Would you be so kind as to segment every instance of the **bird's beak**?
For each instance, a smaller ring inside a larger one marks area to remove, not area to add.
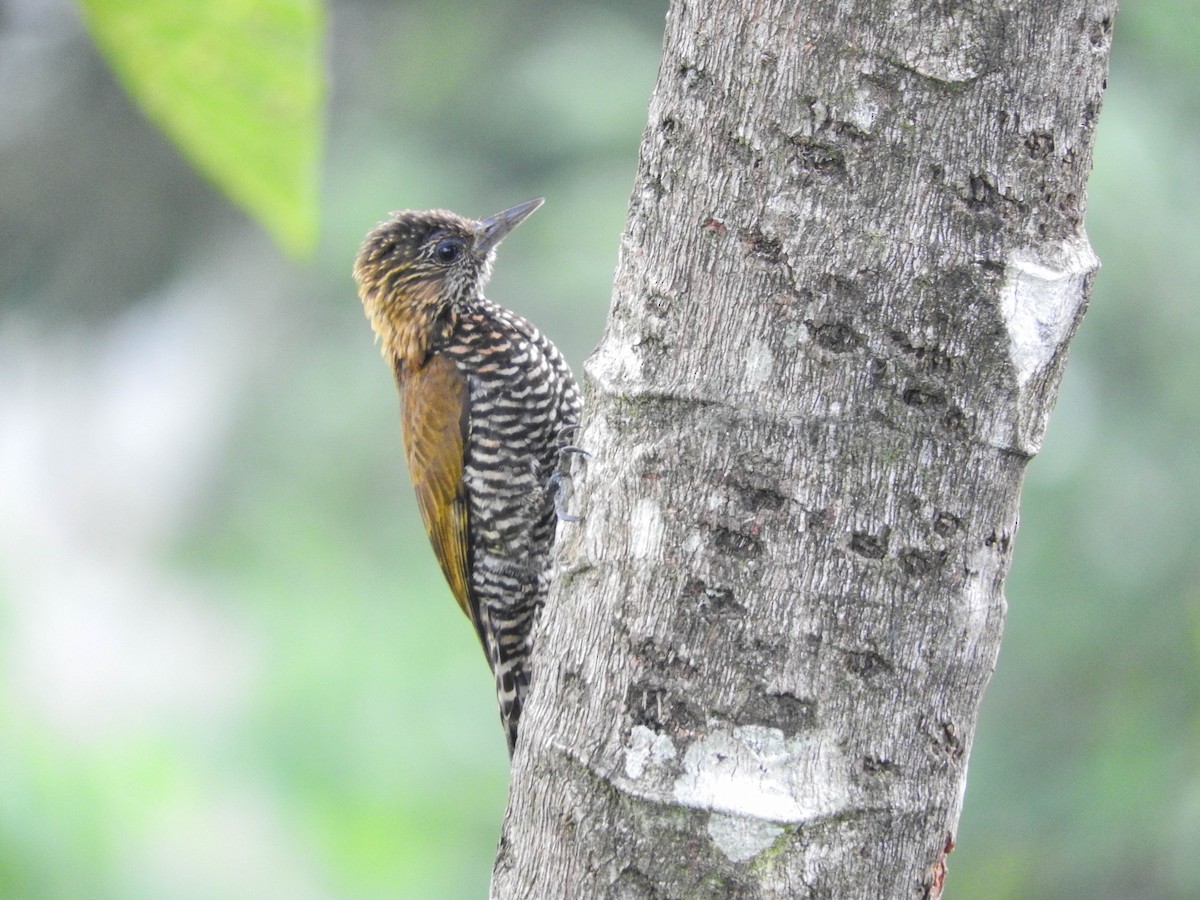
[[[532,200],[522,203],[479,221],[477,232],[478,236],[475,253],[481,257],[485,256],[500,243],[502,239],[533,212],[544,203],[544,198],[537,198]]]

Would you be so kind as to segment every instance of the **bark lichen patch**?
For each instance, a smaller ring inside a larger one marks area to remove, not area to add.
[[[855,91],[849,117],[850,123],[860,131],[865,134],[869,133],[874,125],[880,111],[879,106],[872,97],[869,86],[861,86]]]
[[[634,780],[641,778],[649,765],[660,765],[675,758],[677,754],[675,747],[670,738],[643,725],[635,725],[631,730],[629,743],[625,748],[625,756],[624,763],[626,776]]]
[[[714,814],[710,817],[707,829],[710,838],[726,857],[734,862],[745,862],[769,849],[784,832],[784,827],[776,823],[759,819]]]
[[[780,729],[754,725],[718,729],[691,744],[683,754],[683,770],[673,785],[675,800],[683,806],[780,824],[801,823],[837,812],[849,803],[850,787],[847,777],[848,768],[835,743],[821,740],[813,734],[787,738]]]

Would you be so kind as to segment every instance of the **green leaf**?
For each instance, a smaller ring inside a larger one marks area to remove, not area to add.
[[[148,117],[172,137],[186,157],[270,231],[286,250],[299,256],[312,250],[317,235],[319,167],[322,142],[324,83],[322,47],[323,13],[320,0],[79,0],[94,41]]]

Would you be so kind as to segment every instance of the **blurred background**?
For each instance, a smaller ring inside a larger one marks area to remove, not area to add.
[[[295,263],[188,166],[115,84],[68,0],[0,0],[0,898],[475,898],[484,897],[506,794],[507,761],[485,662],[428,552],[401,459],[394,388],[362,314],[348,270],[363,233],[392,208],[442,206],[479,216],[540,194],[550,200],[505,247],[489,296],[537,320],[578,368],[601,334],[645,110],[657,67],[665,2],[334,2],[329,7],[329,136],[320,242],[313,260]],[[1104,264],[1042,453],[1029,469],[999,668],[985,701],[947,896],[961,898],[1200,897],[1200,371],[1200,179],[1200,9],[1194,0],[1138,0],[1120,12],[1090,194],[1088,229]]]

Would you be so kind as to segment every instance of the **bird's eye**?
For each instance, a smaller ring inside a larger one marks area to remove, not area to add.
[[[455,262],[461,255],[464,248],[464,243],[461,239],[455,238],[443,238],[434,246],[433,255],[437,262],[444,265],[449,265]]]

